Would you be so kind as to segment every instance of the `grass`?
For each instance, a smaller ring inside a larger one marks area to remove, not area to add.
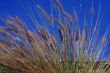
[[[15,73],[15,72],[20,73],[108,73],[110,72],[109,59],[110,58],[102,59],[100,61],[100,59],[104,52],[108,42],[109,36],[109,26],[107,29],[105,33],[102,37],[99,38],[98,31],[99,33],[99,29],[100,21],[97,21],[95,26],[91,31],[90,33],[89,28],[85,22],[84,20],[84,26],[83,30],[80,29],[78,16],[76,12],[74,10],[74,14],[73,16],[67,13],[63,8],[59,1],[60,0],[56,0],[56,3],[52,5],[54,6],[55,5],[57,9],[60,13],[61,17],[59,15],[58,18],[57,18],[51,15],[50,17],[41,6],[37,5],[37,7],[43,16],[46,17],[43,19],[49,23],[47,24],[53,28],[54,28],[55,25],[59,25],[58,26],[56,30],[58,31],[56,35],[54,30],[51,31],[44,26],[41,25],[37,26],[39,23],[36,24],[37,27],[36,32],[33,32],[26,28],[26,27],[23,21],[18,17],[10,17],[7,19],[5,19],[6,26],[1,26],[0,29],[0,33],[4,36],[0,38],[0,61],[1,67],[0,69],[3,69],[3,71],[8,71],[3,73]],[[73,30],[72,26],[73,24],[74,28]],[[100,18],[98,16],[97,20]],[[59,35],[59,38],[56,36]],[[93,7],[92,10],[93,12]],[[84,32],[79,32],[82,31]]]

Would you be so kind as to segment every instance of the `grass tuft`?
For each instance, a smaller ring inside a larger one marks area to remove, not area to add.
[[[74,9],[74,13],[73,16],[67,13],[63,8],[59,0],[56,0],[56,3],[53,4],[53,7],[56,6],[56,8],[60,14],[58,17],[53,15],[49,16],[46,12],[41,6],[37,5],[38,10],[39,10],[44,18],[45,21],[47,21],[47,25],[53,28],[57,25],[57,29],[52,30],[53,31],[49,30],[46,26],[38,25],[41,23],[36,24],[37,28],[35,32],[31,31],[30,30],[26,28],[24,21],[21,20],[18,16],[14,17],[9,17],[9,18],[5,20],[6,26],[0,26],[0,32],[3,36],[4,37],[0,37],[0,60],[1,68],[0,72],[3,73],[109,73],[110,71],[110,65],[109,61],[110,61],[108,58],[103,60],[102,61],[101,57],[104,53],[104,52],[107,47],[107,45],[109,37],[109,32],[108,28],[107,30],[103,36],[99,38],[98,31],[99,33],[99,25],[97,23],[101,23],[98,20],[93,30],[90,28],[84,22],[84,26],[83,31],[81,28],[80,30],[79,21],[80,21],[76,11]],[[93,7],[91,13],[93,17],[94,11]],[[59,32],[55,33],[56,30]],[[48,25],[50,24],[52,24],[53,25]],[[3,72],[6,71],[8,72]]]

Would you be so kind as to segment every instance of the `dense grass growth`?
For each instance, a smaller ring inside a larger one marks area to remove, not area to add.
[[[1,32],[2,36],[0,39],[0,59],[1,69],[7,70],[9,72],[5,72],[3,73],[8,73],[11,71],[9,70],[14,71],[10,73],[109,73],[110,71],[109,62],[109,58],[104,59],[100,59],[102,55],[103,55],[108,42],[109,36],[109,30],[110,28],[108,27],[103,36],[99,38],[99,26],[100,24],[99,17],[97,17],[97,21],[95,27],[92,29],[87,26],[90,26],[86,24],[86,21],[84,21],[84,26],[83,30],[80,29],[78,16],[75,10],[73,15],[68,14],[63,8],[59,1],[60,0],[56,0],[56,1],[53,5],[57,10],[60,14],[58,17],[53,15],[49,16],[45,11],[43,8],[38,5],[36,6],[41,13],[43,17],[46,17],[44,19],[50,27],[54,28],[55,25],[57,25],[57,28],[50,31],[46,26],[40,25],[39,24],[41,23],[36,22],[36,19],[33,19],[37,28],[35,32],[33,32],[26,28],[24,21],[23,21],[18,17],[10,17],[4,21],[7,24],[4,26],[0,26],[0,34]],[[91,10],[91,15],[95,14],[94,13],[93,7]],[[57,29],[57,35],[55,32]],[[59,35],[59,37],[56,36]]]

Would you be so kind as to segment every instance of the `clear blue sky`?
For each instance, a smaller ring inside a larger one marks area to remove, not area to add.
[[[13,16],[18,16],[22,18],[22,17],[25,18],[26,18],[25,14],[27,13],[28,14],[30,13],[29,8],[30,5],[33,9],[34,4],[33,6],[32,0],[0,0],[0,17],[3,17],[8,15]],[[75,8],[75,9],[78,14],[80,23],[84,22],[83,21],[83,16],[86,16],[88,21],[90,18],[90,9],[92,5],[92,0],[61,0],[61,3],[66,11],[71,14],[73,13],[73,8]],[[109,23],[110,25],[110,0],[93,0],[93,6],[95,10],[95,13],[93,22],[95,23],[96,17],[97,17],[97,13],[99,8],[99,4],[101,4],[101,13],[100,17],[102,17],[101,28],[101,32],[99,32],[103,34],[104,31],[108,25]],[[50,5],[50,0],[33,0],[35,3],[41,5],[48,14],[50,14],[51,8],[50,9],[51,3]],[[83,6],[81,7],[80,8],[80,3]],[[0,22],[0,25],[2,25],[2,22]],[[82,28],[82,25],[81,26]]]

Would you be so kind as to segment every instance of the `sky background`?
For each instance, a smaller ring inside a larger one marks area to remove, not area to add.
[[[51,10],[51,5],[50,0],[5,0],[0,0],[0,18],[3,17],[5,18],[7,16],[18,16],[23,19],[28,19],[28,15],[31,15],[32,14],[31,9],[34,9],[35,10],[33,3],[33,1],[34,1],[34,4],[38,4],[43,7],[43,8],[50,16]],[[65,11],[66,11],[72,15],[73,13],[74,7],[79,17],[79,19],[80,27],[83,27],[82,23],[83,23],[84,16],[86,16],[86,20],[87,20],[89,24],[90,16],[90,11],[92,4],[92,0],[61,0],[61,4],[63,5]],[[99,9],[99,8],[101,4],[101,11],[100,18],[102,19],[101,24],[101,32],[98,32],[102,35],[104,32],[106,28],[110,23],[110,0],[93,0],[94,14],[93,25],[94,27],[94,23],[95,24]],[[106,52],[106,56],[109,51],[109,47]],[[4,22],[0,21],[0,25],[4,24],[2,23]],[[36,13],[37,16],[37,10],[35,11]],[[28,26],[28,23],[27,26],[28,27],[30,28],[30,26]],[[110,47],[110,45],[107,46]],[[80,6],[81,4],[81,8]],[[25,22],[27,23],[29,22]]]

